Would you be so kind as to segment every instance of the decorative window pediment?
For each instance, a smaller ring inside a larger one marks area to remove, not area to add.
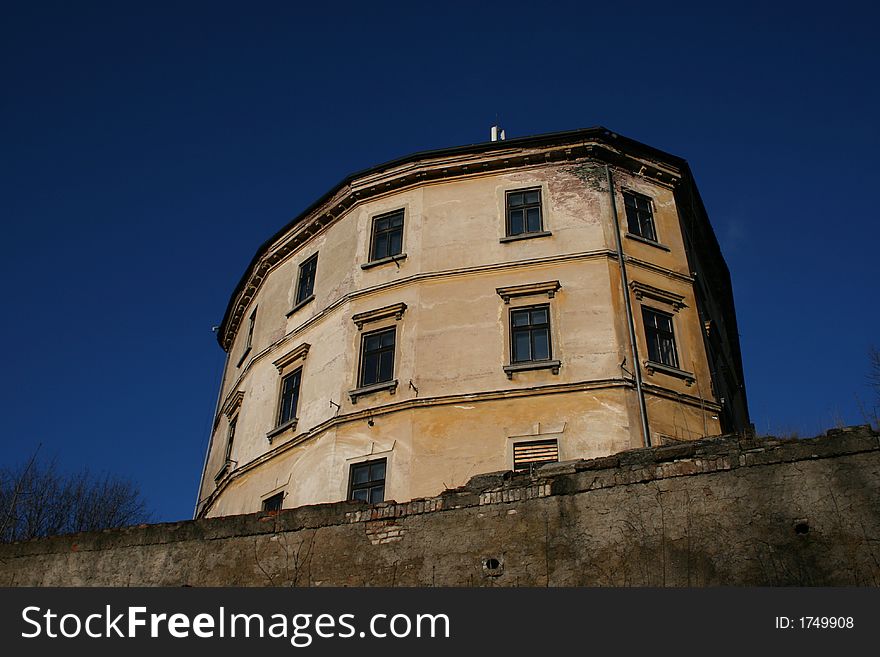
[[[362,330],[363,326],[368,323],[379,321],[393,316],[397,322],[401,320],[403,315],[407,308],[406,303],[398,303],[374,310],[355,314],[352,316],[352,320],[357,326],[358,330]]]
[[[496,292],[503,299],[505,304],[509,304],[511,298],[529,296],[534,296],[546,294],[550,298],[554,298],[556,292],[562,287],[559,280],[522,285],[502,287],[496,288]]]
[[[238,411],[242,404],[245,392],[239,389],[229,395],[221,410],[221,411],[226,417],[231,419]]]
[[[305,360],[310,349],[310,343],[303,343],[290,352],[274,361],[273,360],[273,365],[278,369],[279,373],[283,372],[285,368],[299,360]]]
[[[655,301],[669,305],[676,311],[687,306],[684,302],[684,296],[674,293],[646,284],[636,281],[630,282],[630,287],[637,300],[641,300],[646,297]]]

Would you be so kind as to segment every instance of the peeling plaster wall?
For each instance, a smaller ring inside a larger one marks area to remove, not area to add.
[[[248,320],[238,330],[224,375],[221,406],[240,392],[240,410],[216,416],[200,497],[199,515],[219,516],[254,512],[267,496],[284,493],[284,508],[346,499],[350,464],[380,454],[389,459],[385,497],[396,500],[435,495],[446,488],[464,485],[472,475],[513,467],[507,446],[512,436],[541,436],[535,425],[558,426],[559,449],[571,459],[604,456],[643,445],[638,404],[631,382],[632,364],[626,323],[622,290],[605,168],[597,162],[533,164],[499,173],[462,176],[376,196],[360,202],[309,237],[264,276],[243,316],[257,312],[251,351],[245,353]],[[692,439],[722,433],[715,399],[672,187],[624,171],[615,172],[615,191],[630,280],[682,296],[684,305],[673,312],[681,367],[691,378],[660,372],[644,373],[651,429],[673,439]],[[562,367],[506,374],[503,367],[510,362],[510,309],[537,304],[549,305],[552,354]],[[394,370],[397,387],[350,399],[349,390],[356,389],[362,333],[392,326],[397,328]],[[506,191],[540,186],[544,234],[537,238],[504,242]],[[405,210],[402,261],[367,267],[373,217],[399,209]],[[637,191],[654,199],[654,218],[661,247],[627,237],[622,189]],[[281,376],[301,365],[302,379],[295,427],[270,436],[278,423]],[[314,300],[293,311],[299,265],[318,253]],[[557,280],[561,287],[553,296],[534,294],[503,301],[495,289]],[[405,313],[357,328],[352,316],[403,302]],[[273,362],[307,344],[308,354],[281,373]],[[647,352],[638,301],[635,305],[637,339],[643,362]],[[236,413],[235,440],[226,460],[230,420]],[[384,181],[397,173],[375,174]]]
[[[432,498],[370,506],[353,503],[326,504],[282,511],[131,528],[0,546],[0,585],[210,586],[214,585],[277,586],[693,586],[743,585],[880,586],[880,436],[866,427],[852,427],[811,440],[791,441],[730,437],[635,450],[608,457],[547,465],[530,475],[504,472],[476,476],[465,486]]]

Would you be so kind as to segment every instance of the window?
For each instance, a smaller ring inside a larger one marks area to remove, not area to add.
[[[402,245],[404,214],[404,210],[399,210],[391,213],[375,217],[373,223],[371,250],[371,261],[382,260],[402,253]]]
[[[623,194],[625,209],[627,220],[627,229],[629,233],[654,242],[657,241],[652,208],[652,202],[650,198],[624,190]]]
[[[558,444],[556,439],[550,440],[543,440],[515,443],[513,447],[513,469],[517,471],[522,470],[527,470],[533,465],[538,465],[550,462],[558,462]]]
[[[245,346],[241,356],[236,366],[240,368],[251,351],[257,311],[255,307],[249,318],[249,323],[246,338]]]
[[[281,510],[284,496],[283,491],[263,500],[262,505],[262,510],[265,512],[276,512]]]
[[[256,307],[250,316],[249,320],[249,324],[246,342],[245,353],[251,350],[254,330],[257,311]]]
[[[669,367],[678,368],[678,361],[675,344],[672,320],[672,315],[647,307],[642,307],[643,320],[644,322],[649,360]]]
[[[296,295],[295,305],[299,305],[304,303],[313,297],[317,260],[317,254],[315,254],[300,265]]]
[[[278,426],[283,426],[295,420],[299,393],[302,368],[300,368],[282,378],[281,389],[281,401],[278,420]]]
[[[396,330],[395,326],[363,335],[362,341],[361,368],[359,382],[361,387],[389,381],[393,379],[395,341]]]
[[[227,441],[225,453],[225,461],[228,462],[231,460],[232,451],[234,440],[237,423],[237,416],[231,420],[229,424],[227,437]]]
[[[549,305],[543,305],[511,310],[511,326],[512,363],[549,360],[551,356],[549,312]]]
[[[507,192],[506,197],[507,235],[511,237],[524,234],[543,232],[542,222],[541,189],[529,189]]]
[[[373,504],[384,501],[385,476],[386,472],[386,459],[382,459],[351,465],[348,499],[362,501]]]

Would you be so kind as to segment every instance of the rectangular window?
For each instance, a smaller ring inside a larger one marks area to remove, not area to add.
[[[295,419],[298,401],[302,368],[300,368],[282,378],[281,389],[281,402],[278,421],[278,426],[281,426]]]
[[[303,303],[313,296],[317,261],[318,254],[315,254],[300,265],[299,272],[295,304]]]
[[[651,308],[643,307],[642,311],[646,337],[649,360],[658,363],[678,369],[678,361],[675,344],[672,316]]]
[[[547,360],[551,358],[549,305],[543,305],[513,310],[510,311],[511,327],[512,363]]]
[[[558,461],[558,444],[556,439],[544,440],[515,443],[513,447],[513,464],[514,470],[528,470],[532,465]]]
[[[227,462],[231,460],[232,451],[237,423],[237,416],[230,421],[228,429],[227,440],[225,455],[225,461]]]
[[[253,334],[254,332],[257,309],[255,308],[251,315],[250,314],[248,331],[246,341],[245,351],[249,351],[252,346]]]
[[[386,458],[352,465],[350,472],[349,494],[348,499],[362,501],[373,504],[384,501],[384,496],[386,465]]]
[[[627,220],[627,229],[629,233],[651,241],[657,241],[652,208],[652,203],[651,199],[645,196],[624,190],[623,194],[625,209]]]
[[[393,380],[396,327],[390,328],[365,334],[362,339],[361,368],[359,386],[366,386]]]
[[[236,366],[240,368],[251,351],[256,320],[257,308],[254,309],[249,318],[249,323],[246,336],[246,342],[242,354]]]
[[[543,231],[542,222],[541,189],[529,189],[507,192],[506,199],[507,233],[509,237],[530,233],[539,233]]]
[[[400,210],[373,218],[371,250],[371,261],[379,260],[401,254],[402,250],[402,244],[404,217],[404,210]]]
[[[284,496],[284,492],[280,492],[262,501],[262,510],[265,512],[272,512],[281,510]]]

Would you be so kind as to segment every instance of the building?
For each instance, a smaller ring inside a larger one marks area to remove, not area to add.
[[[686,161],[598,127],[417,153],[347,177],[262,245],[233,293],[216,337],[227,356],[199,494],[196,516],[219,516],[349,499],[403,501],[457,487],[481,472],[528,468],[550,461],[602,456],[630,449],[748,429],[749,422],[730,277]]]

